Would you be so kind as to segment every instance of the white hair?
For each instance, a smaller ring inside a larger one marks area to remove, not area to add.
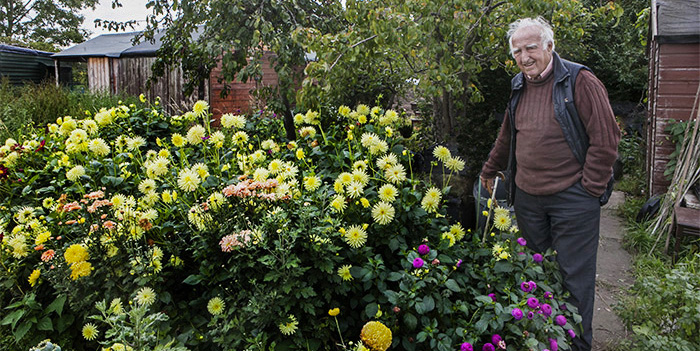
[[[509,25],[509,29],[507,33],[508,38],[510,46],[512,53],[512,37],[514,33],[523,28],[530,27],[536,27],[540,33],[541,43],[544,49],[551,43],[553,51],[555,47],[554,34],[551,26],[543,17],[539,16],[536,18],[525,18],[519,19]]]

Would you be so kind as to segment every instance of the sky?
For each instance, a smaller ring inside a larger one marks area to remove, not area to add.
[[[97,19],[121,21],[134,20],[144,21],[149,11],[146,7],[147,0],[119,0],[123,7],[114,9],[111,8],[112,0],[101,0],[95,10],[89,9],[81,11],[85,18],[82,28],[92,32],[88,39],[93,38],[101,34],[111,33],[104,28],[95,28],[94,20]],[[136,26],[134,30],[139,30],[143,29],[143,21],[140,26]],[[127,31],[134,31],[130,29]]]

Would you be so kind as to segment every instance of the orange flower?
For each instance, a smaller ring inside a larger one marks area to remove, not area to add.
[[[41,255],[41,259],[43,262],[47,262],[53,258],[55,254],[55,251],[51,249],[50,249],[46,251]]]

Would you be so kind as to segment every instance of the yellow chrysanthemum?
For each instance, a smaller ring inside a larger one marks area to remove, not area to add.
[[[450,171],[455,172],[459,172],[463,170],[465,166],[465,161],[464,161],[459,157],[450,157],[445,163],[445,165]]]
[[[328,311],[329,316],[334,317],[340,314],[340,309],[338,308],[333,308]]]
[[[175,147],[181,147],[185,145],[187,141],[182,135],[178,133],[174,133],[171,137],[171,141]]]
[[[71,274],[70,276],[72,280],[77,280],[78,278],[90,275],[90,274],[93,269],[91,263],[85,261],[82,261],[71,264],[70,268],[71,270]]]
[[[346,206],[345,197],[341,195],[336,195],[332,201],[331,202],[331,207],[334,211],[338,213],[342,213],[345,210]]]
[[[368,346],[373,351],[384,351],[388,349],[392,342],[392,333],[390,329],[380,322],[376,321],[370,321],[364,325],[361,331],[360,338],[364,344]]]
[[[89,259],[89,254],[86,248],[79,244],[72,244],[64,253],[64,257],[67,263],[72,264],[80,262]]]
[[[78,165],[69,170],[66,174],[66,178],[69,180],[74,182],[86,174],[85,170],[83,166]]]
[[[106,156],[110,153],[110,149],[108,145],[103,139],[99,138],[90,141],[88,145],[89,150],[98,156],[102,157]]]
[[[210,299],[207,305],[207,310],[213,315],[220,315],[223,311],[225,307],[225,302],[219,297],[215,297],[211,299]]]
[[[348,106],[342,105],[338,108],[338,112],[341,116],[346,117],[350,114],[351,110]]]
[[[285,335],[291,335],[295,333],[298,328],[298,322],[295,317],[294,315],[288,315],[287,320],[287,321],[278,325],[280,332]]]
[[[152,288],[148,287],[142,287],[137,293],[135,297],[136,302],[140,305],[147,306],[148,306],[155,302],[156,296],[155,292]]]
[[[342,185],[346,185],[350,184],[353,180],[352,174],[348,172],[343,172],[339,174],[337,178],[340,182]]]
[[[193,112],[199,116],[200,116],[206,113],[209,107],[208,103],[206,101],[200,100],[193,105]]]
[[[356,108],[356,112],[361,115],[369,115],[370,113],[370,109],[367,105],[361,104],[359,104]]]
[[[34,269],[28,278],[28,281],[31,287],[34,287],[36,284],[41,274],[41,271],[38,269]]]
[[[364,188],[362,184],[356,181],[352,181],[347,185],[346,190],[349,197],[355,199],[361,197],[364,191]]]
[[[372,211],[372,216],[375,221],[376,222],[381,225],[385,225],[389,223],[393,220],[395,214],[395,210],[393,206],[386,202],[382,201],[373,206]]]
[[[85,339],[90,341],[96,339],[98,334],[98,331],[95,325],[91,323],[88,323],[83,326],[82,330],[82,334]]]
[[[200,125],[194,125],[188,130],[186,138],[187,138],[188,143],[192,145],[196,145],[202,142],[206,134],[206,131],[204,127]]]
[[[421,205],[426,212],[436,212],[440,202],[442,194],[437,188],[433,187],[427,190],[421,202]]]
[[[494,224],[496,228],[502,231],[506,231],[510,229],[511,223],[511,218],[508,212],[504,213],[502,212],[498,212],[494,211]]]
[[[284,162],[278,159],[273,159],[268,165],[268,170],[269,170],[271,174],[275,175],[279,173],[283,170],[284,164]]]
[[[309,191],[314,191],[318,189],[322,183],[320,177],[316,176],[307,176],[309,177],[304,177],[303,182],[304,188]]]
[[[341,277],[343,281],[349,281],[353,280],[353,277],[350,271],[352,267],[351,265],[343,265],[337,270],[337,274]]]
[[[228,114],[224,114],[221,118],[221,123],[223,127],[227,128],[231,128],[240,129],[244,127],[246,122],[246,120],[244,116]]]
[[[148,194],[150,192],[155,190],[157,185],[154,179],[144,179],[139,183],[138,188],[139,191],[144,194]]]
[[[379,189],[378,194],[378,196],[381,200],[389,203],[393,202],[396,198],[398,191],[393,185],[389,184],[385,184]]]
[[[345,232],[344,239],[347,244],[353,248],[359,248],[363,246],[366,242],[367,238],[367,234],[365,230],[361,227],[357,225],[353,225]]]
[[[450,228],[450,233],[454,236],[457,241],[462,240],[462,237],[463,239],[465,235],[465,231],[463,228],[460,223],[459,223],[452,225]]]
[[[433,151],[433,156],[439,160],[444,163],[448,161],[451,157],[451,152],[446,147],[442,146],[436,146]]]

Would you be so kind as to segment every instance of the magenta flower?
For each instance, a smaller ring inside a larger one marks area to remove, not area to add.
[[[527,244],[527,243],[526,239],[525,239],[521,237],[520,236],[517,240],[518,244],[522,246],[526,246]]]
[[[487,343],[482,347],[482,351],[495,351],[495,346],[491,343]]]
[[[425,263],[423,259],[419,257],[418,257],[414,259],[412,265],[413,263],[413,267],[417,269],[423,267],[424,263]]]
[[[491,297],[492,301],[495,302],[496,302],[496,297],[494,293],[489,293],[488,296]]]
[[[550,350],[553,351],[558,351],[558,344],[556,339],[551,339],[550,337],[549,341],[550,345]]]
[[[539,263],[543,261],[543,256],[541,254],[537,253],[536,252],[533,256],[533,261],[537,263]]]
[[[534,281],[530,281],[528,282],[531,288],[531,291],[535,291],[537,287],[537,285]]]
[[[544,303],[546,304],[542,304],[540,307],[544,315],[547,317],[551,316],[552,312],[552,308],[551,305]]]
[[[547,291],[544,294],[544,298],[547,299],[552,299],[553,296],[551,292]]]
[[[568,330],[567,331],[568,335],[573,339],[576,338],[576,334],[574,330],[570,329]]]
[[[515,320],[520,320],[523,318],[523,314],[522,310],[518,308],[514,308],[511,313]]]
[[[537,298],[532,297],[527,299],[527,304],[531,309],[535,309],[539,307],[539,302]]]
[[[463,261],[461,260],[463,259],[459,259],[456,264],[456,266],[458,269],[461,265]]]
[[[567,321],[566,317],[562,315],[557,315],[555,319],[555,323],[560,326],[564,326],[567,322]]]
[[[529,282],[522,282],[520,286],[520,287],[522,291],[527,293],[532,291],[532,289]]]
[[[498,344],[502,339],[502,337],[501,336],[497,334],[493,334],[491,339],[493,344]]]
[[[533,319],[535,314],[534,313],[533,311],[529,311],[527,315],[527,317],[530,321],[531,320]]]
[[[466,342],[463,342],[460,347],[460,351],[473,351],[473,347],[470,343]]]
[[[425,255],[429,253],[430,251],[429,245],[423,244],[418,247],[418,253],[421,255]]]

